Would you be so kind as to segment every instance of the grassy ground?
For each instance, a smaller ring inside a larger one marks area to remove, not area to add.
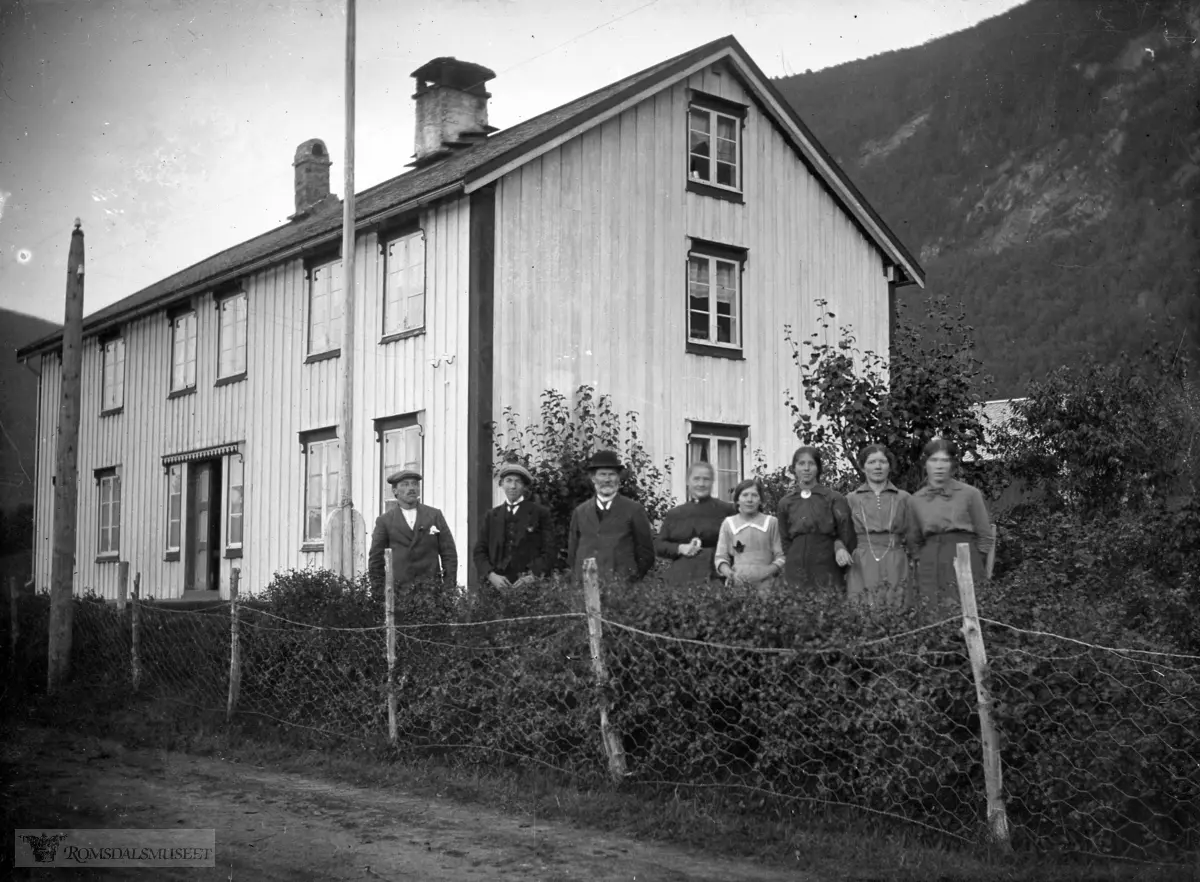
[[[644,840],[673,842],[780,867],[799,867],[829,880],[898,880],[902,882],[1007,882],[1011,880],[1046,880],[1050,882],[1161,882],[1200,879],[1200,861],[1188,866],[1165,866],[1002,853],[966,844],[954,848],[911,827],[842,810],[816,814],[801,807],[765,813],[753,794],[678,791],[668,797],[603,789],[580,789],[551,770],[466,766],[431,758],[416,759],[360,744],[305,746],[293,732],[282,731],[249,717],[230,727],[218,715],[170,702],[109,700],[94,691],[79,691],[54,702],[25,702],[13,715],[35,724],[113,739],[132,749],[164,749],[239,761],[355,785],[458,800],[549,823],[591,828]]]

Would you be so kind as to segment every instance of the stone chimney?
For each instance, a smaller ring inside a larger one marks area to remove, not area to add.
[[[328,200],[337,200],[330,192],[330,174],[331,160],[324,142],[320,139],[310,139],[300,144],[296,150],[293,164],[294,168],[295,212],[288,220],[294,219],[310,214]]]
[[[482,66],[448,57],[439,57],[427,63],[412,73],[416,81],[416,116],[414,161],[410,165],[418,167],[429,164],[447,156],[457,149],[469,147],[483,140],[497,129],[487,124],[487,102],[490,95],[483,85],[496,76],[494,72]]]

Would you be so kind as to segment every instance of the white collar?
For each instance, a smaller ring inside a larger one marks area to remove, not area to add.
[[[519,499],[514,502],[509,502],[506,496],[504,504],[511,509],[519,506],[525,501],[525,497],[521,496]]]
[[[765,533],[768,531],[771,518],[769,515],[763,515],[761,522],[753,522],[746,520],[742,514],[739,513],[729,518],[732,531],[735,535],[745,528],[750,528],[757,529]]]

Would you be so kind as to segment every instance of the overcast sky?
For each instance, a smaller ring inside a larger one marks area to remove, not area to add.
[[[74,217],[81,217],[86,238],[85,312],[90,313],[222,249],[279,226],[293,210],[293,153],[300,141],[320,136],[331,150],[333,190],[343,192],[345,0],[0,0],[0,306],[62,322],[68,245]],[[974,24],[1017,5],[1013,0],[428,0],[358,0],[356,191],[403,173],[413,151],[412,71],[435,56],[449,55],[486,65],[498,74],[490,84],[490,123],[502,129],[678,53],[727,34],[735,35],[770,77],[813,70],[924,42]]]

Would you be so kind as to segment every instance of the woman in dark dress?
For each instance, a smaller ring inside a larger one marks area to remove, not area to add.
[[[664,574],[665,581],[672,586],[697,584],[710,580],[718,582],[713,565],[713,557],[722,521],[737,512],[737,506],[711,496],[716,474],[711,464],[702,461],[693,463],[688,473],[689,501],[670,510],[665,516],[654,544],[657,556],[673,561]]]
[[[855,534],[848,504],[841,494],[818,483],[822,469],[822,456],[815,447],[802,446],[793,454],[792,469],[796,479],[796,487],[782,498],[777,507],[777,516],[786,559],[784,577],[789,586],[805,590],[817,587],[833,587],[844,590],[845,582],[842,568],[852,564],[851,553],[855,546]]]

